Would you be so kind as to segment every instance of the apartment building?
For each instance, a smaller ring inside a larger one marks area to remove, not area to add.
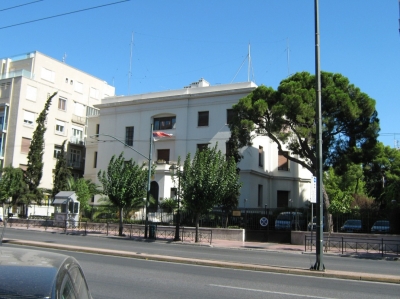
[[[47,130],[45,134],[45,139],[43,160],[44,164],[43,175],[40,187],[49,189],[53,188],[53,171],[55,167],[56,159],[60,152],[62,143],[66,140],[67,161],[72,170],[73,177],[82,177],[84,172],[85,150],[87,134],[87,116],[98,114],[98,109],[94,108],[94,104],[100,104],[102,97],[115,96],[115,88],[109,85],[104,81],[55,59],[35,51],[18,56],[0,59],[0,167],[8,166],[19,167],[23,169],[27,168],[27,156],[30,144],[36,125],[36,119],[43,109],[48,96],[56,92],[58,93],[51,103],[47,118]]]
[[[156,173],[151,179],[151,194],[158,202],[149,211],[155,211],[159,203],[165,198],[173,197],[177,186],[171,179],[170,167],[181,157],[182,164],[188,152],[193,154],[199,149],[216,145],[222,152],[227,153],[226,143],[230,136],[230,131],[227,124],[232,112],[232,106],[258,86],[251,82],[211,86],[206,80],[202,79],[179,90],[174,90],[126,96],[109,97],[94,105],[100,111],[99,115],[89,117],[88,136],[99,134],[98,138],[88,139],[86,150],[85,178],[98,182],[97,171],[106,169],[112,156],[123,152],[127,160],[132,158],[138,163],[147,163],[150,152],[150,146],[152,142],[152,163],[156,163]],[[252,146],[240,149],[244,157],[240,163],[240,177],[242,184],[239,206],[248,208],[263,207],[301,207],[310,199],[311,173],[296,163],[291,163],[277,150],[277,146],[266,136],[255,138]],[[153,138],[153,134],[158,132],[167,134],[157,134],[167,136]],[[92,204],[97,204],[96,198]]]

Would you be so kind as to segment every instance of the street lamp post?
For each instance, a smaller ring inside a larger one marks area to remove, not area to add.
[[[147,186],[146,201],[145,205],[146,209],[145,214],[146,215],[145,222],[145,232],[144,236],[147,240],[148,234],[148,205],[150,197],[150,184],[151,180],[152,162],[152,154],[153,146],[152,148],[153,128],[153,124],[151,124],[150,135],[150,141],[149,156],[147,157],[138,151],[121,140],[111,135],[107,134],[96,134],[92,136],[89,137],[93,138],[94,137],[105,136],[109,137],[123,144],[144,158],[148,161],[148,171]]]
[[[246,205],[247,199],[248,198],[244,199],[245,216],[244,223],[244,227],[246,230],[247,226],[247,210]]]
[[[292,222],[292,199],[289,199],[290,209],[290,230],[292,230],[293,223]]]
[[[180,189],[180,167],[174,164],[169,168],[173,176],[174,174],[175,176],[175,170],[177,170],[178,178],[178,188],[176,194],[178,202],[178,207],[177,211],[176,220],[175,234],[174,241],[179,241],[181,240],[180,235],[180,195],[179,197]]]

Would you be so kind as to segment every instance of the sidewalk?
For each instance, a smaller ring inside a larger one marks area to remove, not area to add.
[[[400,275],[384,275],[369,273],[362,273],[343,271],[336,271],[330,270],[318,271],[302,268],[285,267],[242,263],[238,262],[228,262],[212,260],[178,257],[155,254],[139,253],[126,251],[84,247],[85,246],[75,246],[53,243],[11,239],[5,239],[4,242],[11,244],[32,246],[44,248],[50,248],[58,250],[67,250],[90,253],[126,257],[158,261],[209,266],[216,267],[246,270],[309,276],[345,279],[361,281],[370,281],[400,284]],[[207,243],[197,243],[186,241],[173,241],[170,239],[145,239],[142,237],[135,237],[131,240],[146,242],[163,242],[171,244],[183,244],[191,246],[203,246],[219,248],[227,248],[241,250],[259,250],[281,252],[289,252],[293,254],[315,253],[315,250],[305,252],[304,245],[281,244],[256,242],[246,242],[222,240],[213,240],[211,244]],[[127,238],[114,235],[94,234],[87,234],[90,236],[94,236],[102,238]],[[334,254],[338,255],[341,253],[327,252],[323,254]],[[48,229],[47,232],[55,232]]]

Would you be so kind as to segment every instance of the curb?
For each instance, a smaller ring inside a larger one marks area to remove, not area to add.
[[[233,262],[226,262],[211,260],[193,259],[189,258],[166,256],[151,254],[132,252],[84,247],[72,246],[68,245],[52,244],[41,242],[10,239],[4,239],[4,243],[27,246],[31,246],[45,248],[67,250],[86,253],[99,254],[120,257],[132,258],[145,260],[178,263],[192,265],[198,265],[234,269],[286,274],[310,276],[316,277],[327,278],[345,279],[349,280],[400,284],[400,276],[388,275],[379,275],[360,273],[347,272],[343,271],[330,271],[332,270],[318,271],[301,268],[292,268],[266,265],[248,264]]]

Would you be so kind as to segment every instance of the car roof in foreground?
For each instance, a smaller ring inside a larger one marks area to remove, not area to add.
[[[65,255],[49,252],[30,249],[0,246],[0,297],[3,297],[4,295],[13,296],[9,298],[50,298],[53,294],[56,281],[55,281],[58,271],[67,260],[75,260]]]

